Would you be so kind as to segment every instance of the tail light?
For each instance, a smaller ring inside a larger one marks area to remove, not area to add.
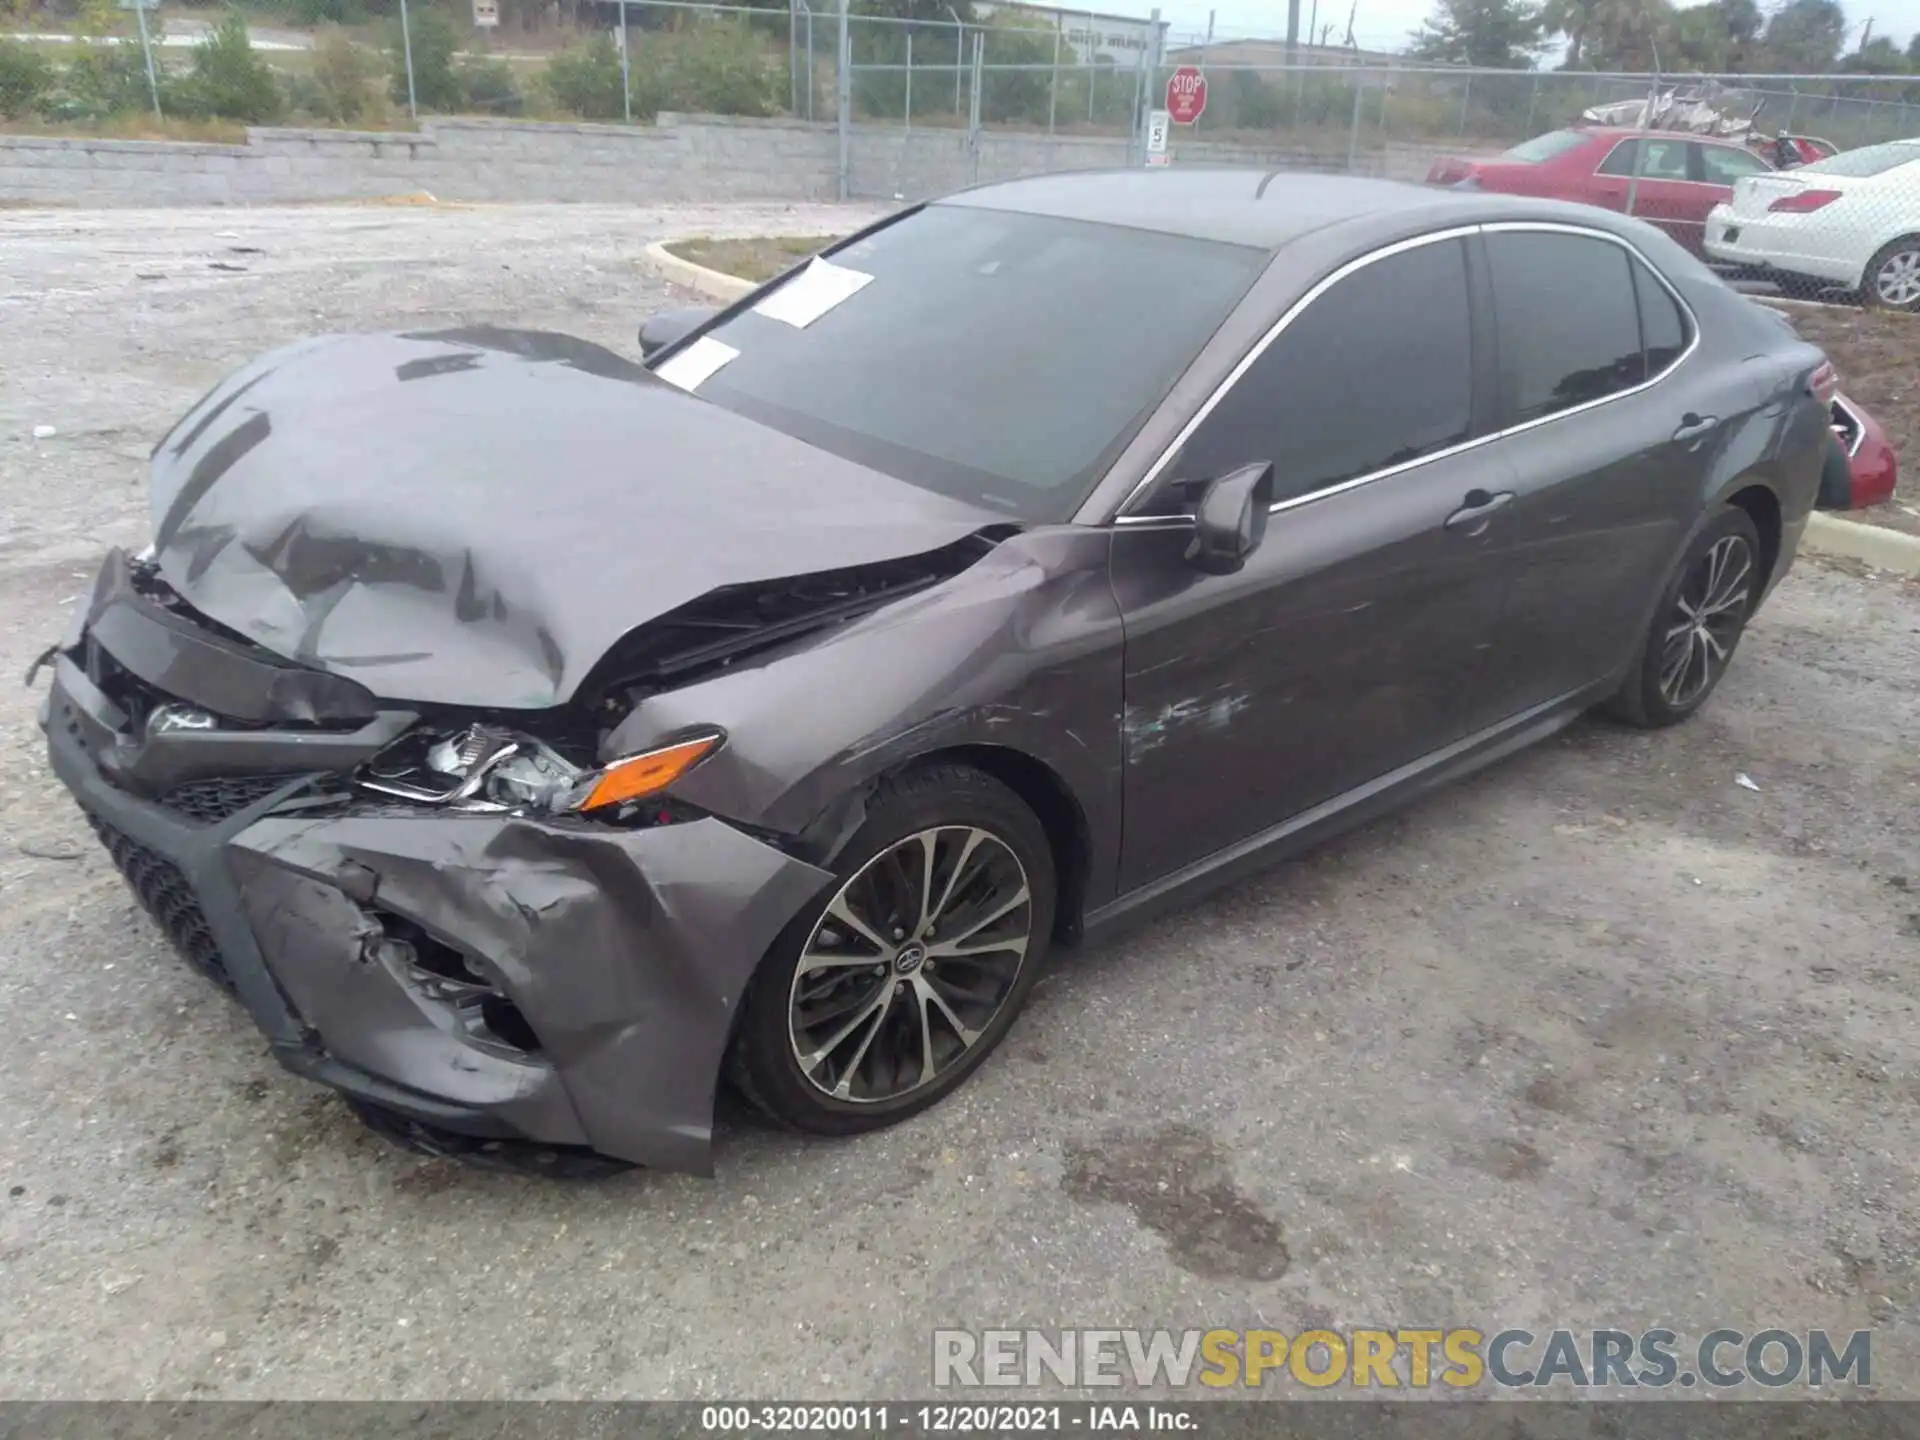
[[[1839,378],[1836,370],[1830,361],[1823,360],[1811,373],[1808,383],[1809,391],[1823,404],[1830,405],[1839,391]]]
[[[1768,208],[1771,213],[1801,214],[1814,212],[1841,198],[1841,192],[1831,190],[1807,189],[1775,199]]]

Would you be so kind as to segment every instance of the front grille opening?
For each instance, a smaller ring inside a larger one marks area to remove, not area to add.
[[[523,1014],[514,1003],[502,995],[482,1002],[482,1015],[489,1029],[502,1040],[515,1048],[530,1054],[540,1052],[540,1041]]]
[[[218,777],[187,782],[166,792],[159,802],[167,809],[198,825],[217,824],[260,802],[299,777],[291,774]]]
[[[451,1011],[459,1027],[480,1044],[529,1056],[539,1054],[542,1048],[537,1034],[514,1002],[462,951],[435,938],[414,922],[389,912],[375,910],[395,962],[416,991]]]
[[[138,900],[175,949],[191,967],[232,995],[236,989],[191,884],[177,866],[90,813],[85,816]]]

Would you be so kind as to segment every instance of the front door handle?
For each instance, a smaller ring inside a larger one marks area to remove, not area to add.
[[[1469,537],[1475,537],[1484,533],[1495,514],[1514,500],[1513,492],[1490,493],[1480,489],[1472,489],[1464,496],[1462,507],[1448,516],[1444,522],[1445,530]]]
[[[1691,445],[1705,438],[1720,424],[1718,416],[1703,416],[1691,411],[1683,415],[1681,423],[1673,433],[1672,440],[1677,444]]]

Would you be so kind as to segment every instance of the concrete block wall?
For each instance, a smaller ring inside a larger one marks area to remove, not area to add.
[[[832,124],[663,114],[655,125],[558,124],[460,119],[428,120],[417,134],[258,127],[239,145],[0,135],[0,201],[116,206],[263,204],[429,192],[447,201],[671,202],[725,200],[831,200],[838,183],[839,137]],[[1126,164],[1130,155],[1124,138],[984,131],[975,152],[961,129],[855,126],[849,136],[849,185],[856,198],[917,200],[981,182],[1049,172]],[[1175,164],[1229,164],[1342,171],[1349,167],[1345,147],[1305,148],[1274,142],[1176,141]],[[1359,153],[1355,170],[1419,180],[1442,146],[1392,145]]]

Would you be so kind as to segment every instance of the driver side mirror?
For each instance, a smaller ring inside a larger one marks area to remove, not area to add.
[[[1259,462],[1239,468],[1208,483],[1194,506],[1195,532],[1183,558],[1208,574],[1224,575],[1237,572],[1263,540],[1272,503],[1273,469],[1271,462]]]
[[[656,353],[680,340],[718,313],[718,307],[689,307],[657,313],[643,322],[638,331],[638,342],[643,360],[651,359]]]

